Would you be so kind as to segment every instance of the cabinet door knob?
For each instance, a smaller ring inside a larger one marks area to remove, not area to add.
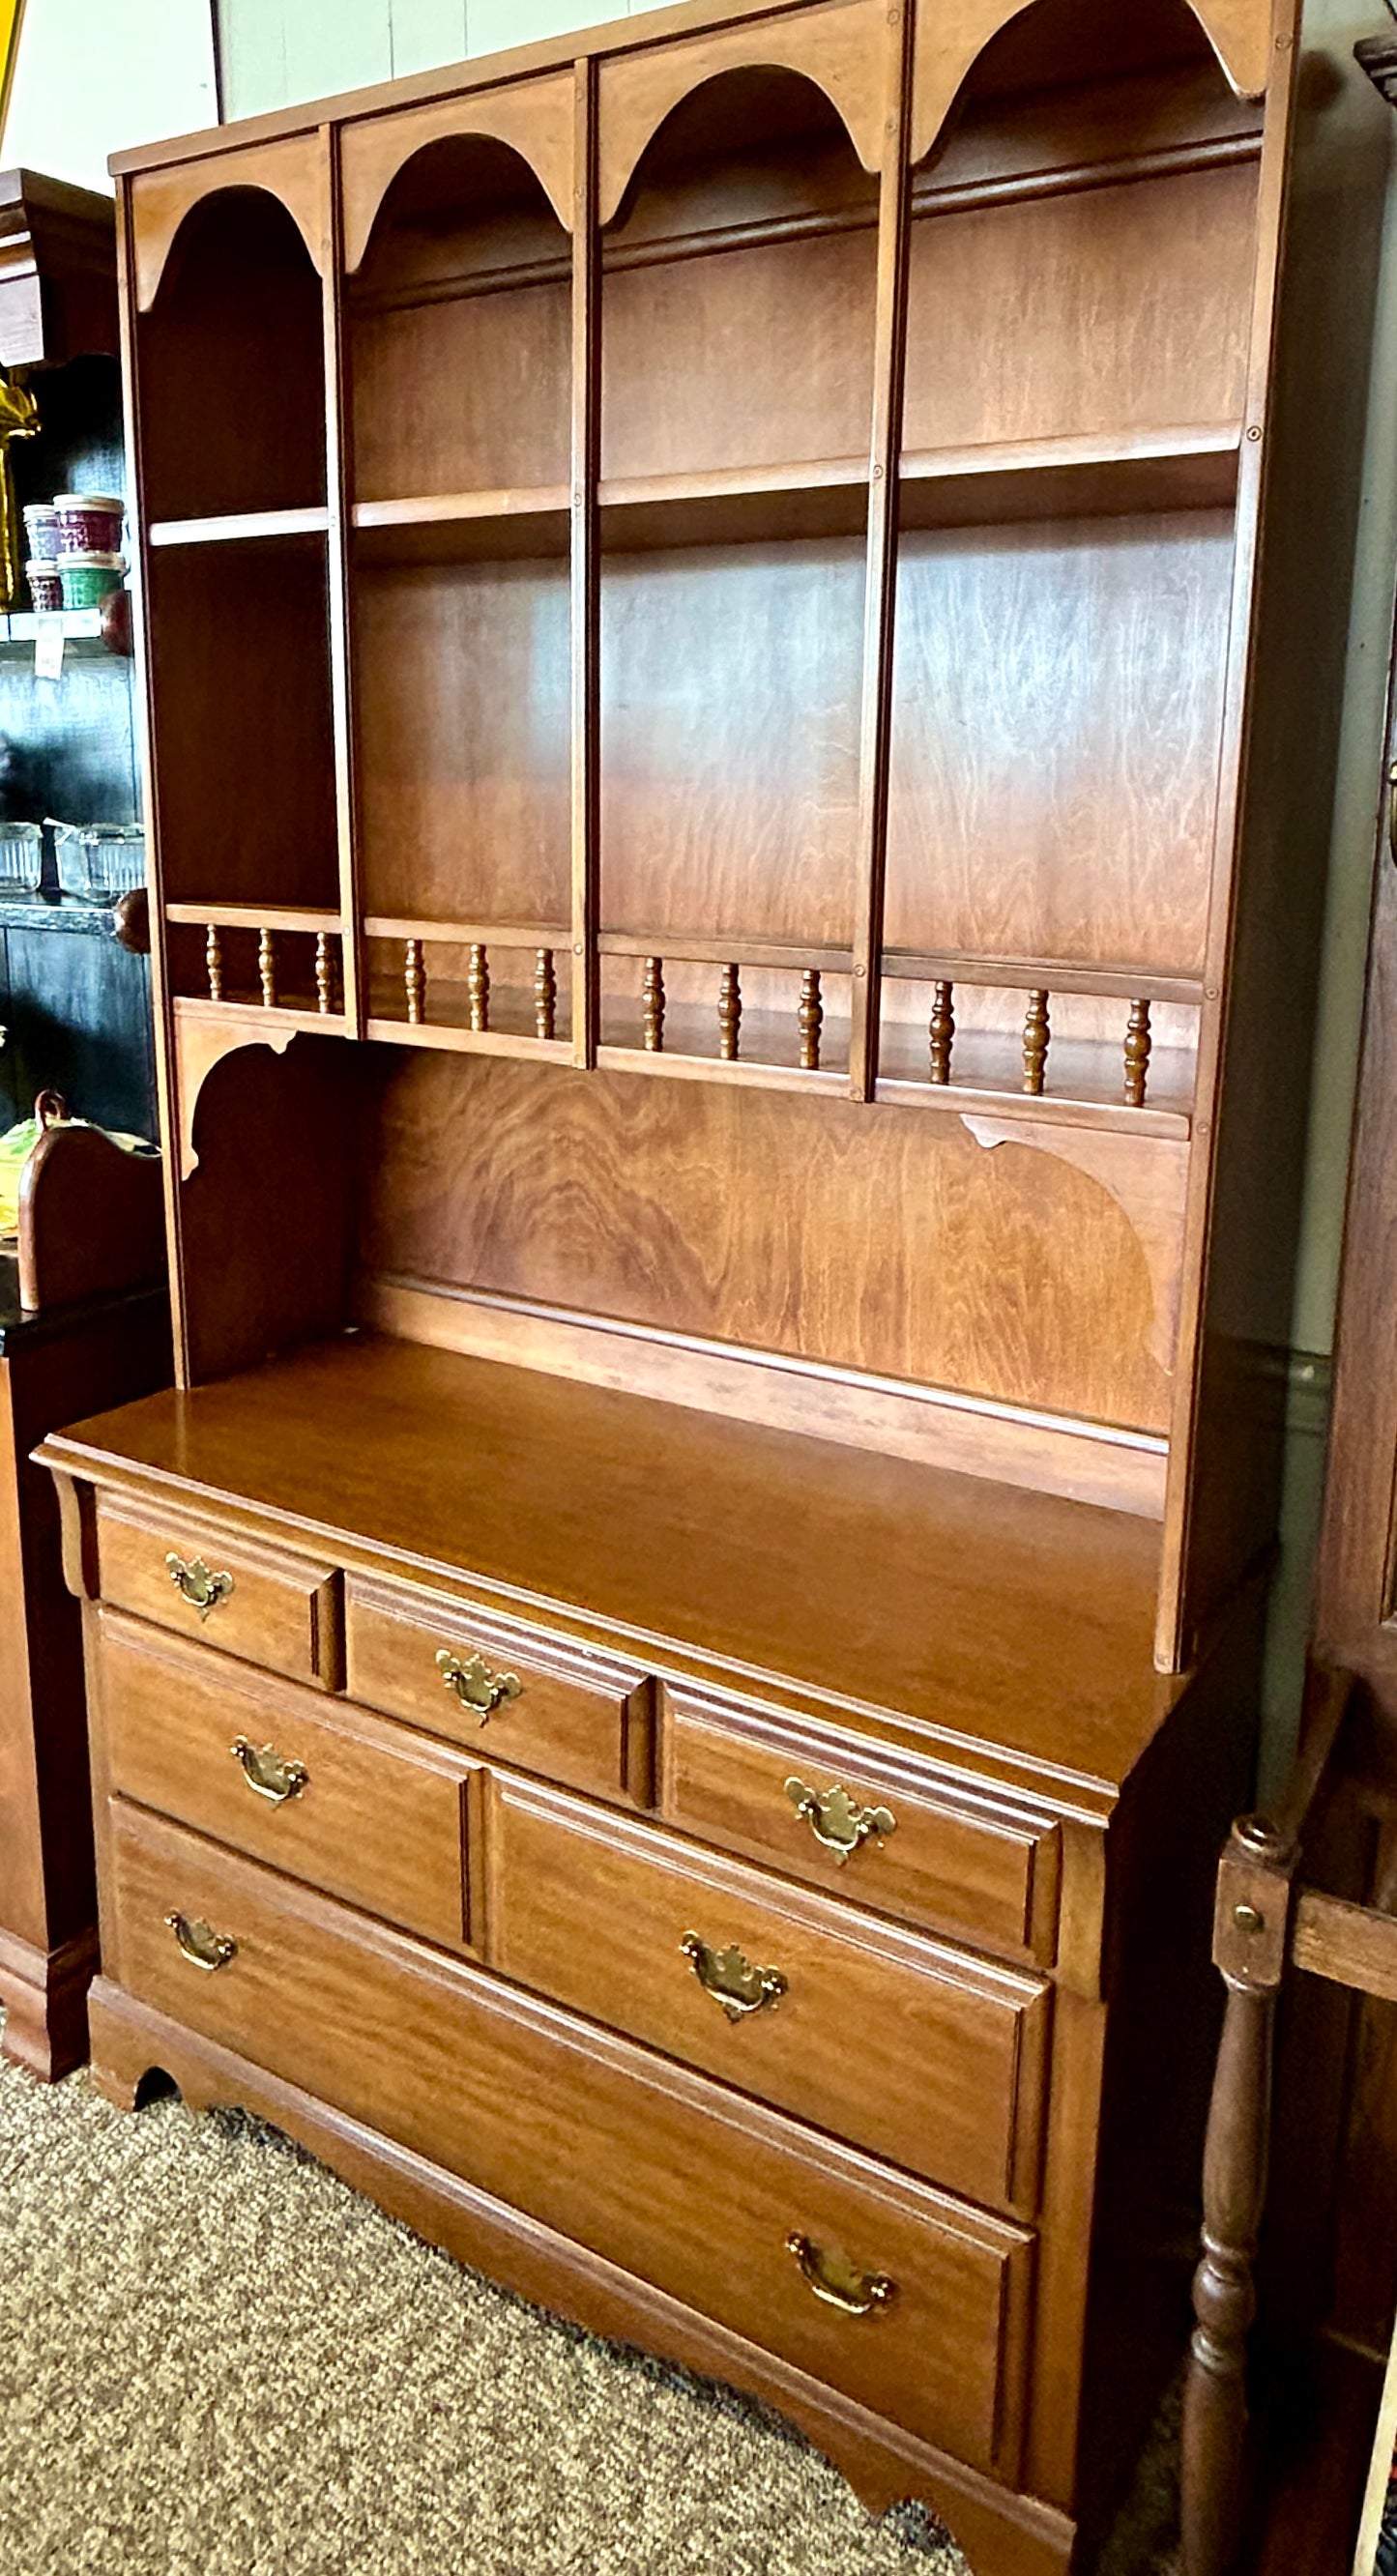
[[[217,1934],[207,1922],[201,1919],[190,1919],[180,1911],[170,1911],[163,1920],[174,1933],[183,1957],[194,1967],[212,1973],[228,1965],[237,1954],[238,1945],[232,1938]]]
[[[789,1989],[785,1974],[774,1968],[755,1969],[736,1945],[717,1952],[691,1931],[680,1944],[681,1954],[690,1960],[699,1983],[733,2024],[778,2003]]]
[[[841,1864],[870,1838],[883,1838],[896,1830],[896,1819],[886,1806],[859,1807],[842,1786],[833,1786],[821,1794],[809,1789],[798,1777],[790,1777],[784,1784],[786,1796],[792,1801],[798,1817],[809,1822],[817,1842],[834,1853]]]
[[[212,1573],[201,1556],[188,1561],[172,1550],[167,1553],[165,1563],[175,1587],[187,1604],[195,1609],[202,1620],[206,1620],[214,1609],[232,1595],[235,1587],[231,1572]]]
[[[522,1697],[524,1686],[514,1673],[497,1673],[477,1653],[464,1659],[449,1650],[441,1650],[435,1660],[445,1686],[463,1706],[473,1709],[483,1725],[502,1705]]]
[[[807,2284],[817,2298],[848,2316],[863,2317],[887,2306],[896,2294],[896,2284],[887,2274],[864,2272],[835,2249],[819,2249],[805,2233],[793,2232],[786,2239],[787,2250],[793,2255]]]
[[[271,1745],[256,1749],[247,1738],[240,1735],[229,1749],[239,1764],[250,1789],[271,1803],[279,1805],[297,1797],[309,1783],[309,1771],[303,1763],[278,1756]]]

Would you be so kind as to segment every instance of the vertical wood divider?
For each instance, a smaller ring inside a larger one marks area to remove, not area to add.
[[[850,1092],[859,1101],[874,1097],[878,1074],[899,509],[898,488],[903,415],[910,218],[909,160],[914,52],[914,0],[900,0],[887,11],[887,114],[879,206],[875,362],[868,523],[857,874],[850,1046]]]
[[[597,219],[598,85],[595,60],[584,56],[575,64],[575,112],[572,337],[571,511],[572,1049],[576,1065],[595,1065],[600,1027],[600,965],[597,944],[599,888],[600,786],[600,565],[598,491],[600,456],[600,244]]]
[[[352,434],[345,333],[340,128],[328,124],[321,128],[324,191],[323,289],[328,529],[326,538],[331,692],[342,935],[343,1012],[347,1034],[360,1039],[364,1032],[364,954],[362,938],[363,903],[359,877],[353,701],[350,539],[352,478]]]
[[[142,422],[137,345],[136,255],[131,181],[116,177],[118,297],[126,437],[128,503],[132,522],[133,639],[136,670],[135,708],[138,760],[143,780],[151,922],[150,962],[153,1029],[161,1140],[176,1385],[190,1384],[189,1329],[182,1233],[177,1055],[175,1046],[159,832],[158,761],[147,632],[150,562],[144,511],[138,498],[144,491]]]
[[[1239,844],[1245,812],[1247,719],[1255,683],[1265,490],[1270,461],[1279,287],[1279,244],[1283,242],[1288,187],[1289,141],[1296,101],[1300,0],[1273,0],[1274,68],[1266,103],[1260,170],[1244,433],[1239,458],[1232,601],[1225,688],[1225,714],[1211,852],[1211,893],[1195,1087],[1193,1141],[1189,1172],[1155,1654],[1156,1668],[1168,1673],[1188,1668],[1201,1620],[1193,1558],[1207,1316],[1209,1255],[1217,1177],[1216,1137],[1241,861]]]

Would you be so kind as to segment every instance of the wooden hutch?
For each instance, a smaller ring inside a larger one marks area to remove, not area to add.
[[[126,157],[117,166],[142,587],[178,1389],[48,1442],[88,1628],[105,1972],[92,2011],[99,2078],[130,2104],[150,2071],[275,2119],[425,2232],[546,2304],[762,2393],[839,2459],[871,2502],[926,2497],[986,2576],[1082,2565],[1181,2342],[1213,2003],[1207,1941],[1213,1856],[1247,1785],[1252,1680],[1280,1430],[1264,1350],[1285,1282],[1310,967],[1303,903],[1278,937],[1259,567],[1295,49],[1295,0],[749,0],[683,8]]]

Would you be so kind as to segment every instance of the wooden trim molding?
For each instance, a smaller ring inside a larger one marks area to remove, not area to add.
[[[154,304],[177,237],[187,217],[208,198],[239,187],[259,190],[276,198],[296,223],[315,269],[323,276],[326,264],[324,165],[320,138],[295,138],[256,144],[209,159],[137,175],[131,182],[132,225],[135,242],[135,281],[137,310],[147,312]]]
[[[474,93],[350,124],[344,131],[342,168],[343,254],[346,273],[356,272],[363,262],[382,203],[396,179],[418,153],[447,138],[488,138],[505,144],[527,163],[542,187],[562,227],[572,231],[574,187],[573,81],[565,70],[544,79]]]

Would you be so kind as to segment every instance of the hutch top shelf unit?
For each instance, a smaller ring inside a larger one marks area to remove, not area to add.
[[[1241,1273],[1224,1284],[1210,1250],[1268,1182],[1265,1116],[1282,1135],[1298,1048],[1272,973],[1233,970],[1266,887],[1245,791],[1296,12],[1288,0],[805,1],[675,11],[117,160],[146,621],[159,957],[178,1341],[186,1384],[355,1323],[616,1383],[1134,1515],[1156,1525],[1157,1663],[1175,1671],[1268,1542],[1267,1442]]]

